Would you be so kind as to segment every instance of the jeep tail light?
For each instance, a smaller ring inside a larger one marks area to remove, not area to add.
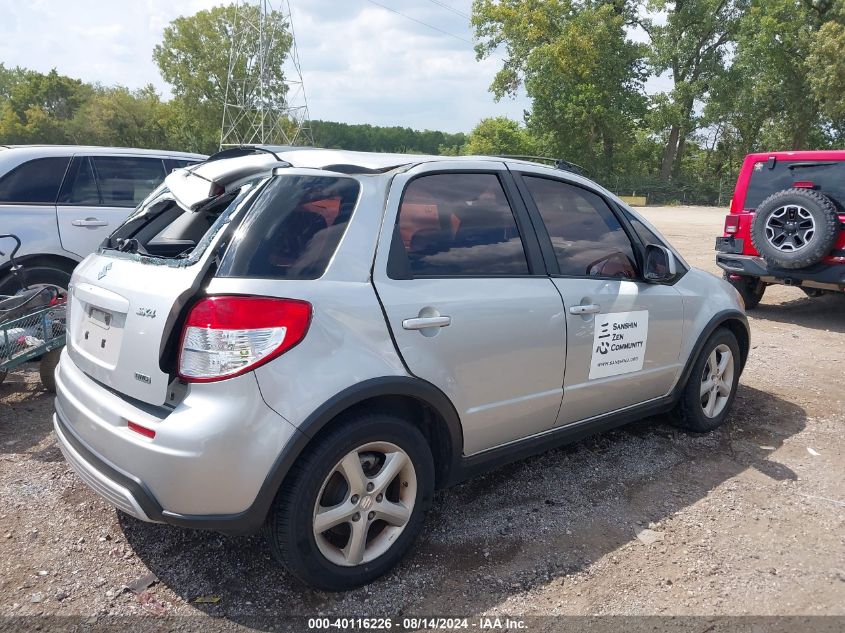
[[[308,302],[289,299],[241,296],[215,296],[202,299],[189,312],[182,335],[177,374],[187,382],[209,382],[237,376],[252,370],[285,352],[300,342],[304,337],[310,324],[312,306]]]
[[[731,235],[737,233],[739,228],[739,217],[733,214],[729,214],[726,218],[725,223],[725,233]]]

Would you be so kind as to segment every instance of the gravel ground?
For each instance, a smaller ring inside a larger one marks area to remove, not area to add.
[[[676,431],[662,419],[652,419],[505,467],[439,494],[419,545],[396,571],[371,586],[343,594],[325,594],[301,587],[272,561],[260,537],[237,538],[142,523],[117,513],[82,484],[64,462],[51,433],[51,398],[40,388],[34,368],[15,373],[0,388],[0,612],[0,628],[39,620],[9,620],[9,616],[38,615],[76,616],[90,623],[112,621],[109,616],[182,615],[184,628],[272,628],[288,615],[563,615],[786,616],[845,615],[845,456],[842,359],[845,355],[845,295],[808,299],[797,289],[774,286],[751,316],[753,347],[730,422],[712,435],[696,436]],[[712,248],[725,216],[721,208],[645,208],[645,213],[694,265],[717,273]],[[553,620],[542,620],[532,630],[548,630]]]

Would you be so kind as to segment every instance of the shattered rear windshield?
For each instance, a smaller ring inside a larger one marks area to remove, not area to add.
[[[108,251],[111,256],[174,266],[188,266],[198,261],[221,230],[250,199],[262,181],[252,181],[232,192],[228,192],[217,197],[195,210],[188,210],[178,204],[166,186],[162,185],[147,198],[101,246],[101,251]]]

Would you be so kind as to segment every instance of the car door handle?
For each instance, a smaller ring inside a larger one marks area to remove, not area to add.
[[[569,308],[569,313],[576,315],[595,314],[600,312],[601,306],[597,304],[588,304],[586,305],[576,305]]]
[[[72,221],[71,223],[73,226],[86,227],[100,227],[107,226],[109,222],[93,217],[89,217],[84,219],[77,219]]]
[[[439,328],[449,326],[451,323],[451,317],[447,316],[433,316],[431,317],[422,317],[406,319],[402,321],[402,327],[407,330],[419,330],[438,327]]]

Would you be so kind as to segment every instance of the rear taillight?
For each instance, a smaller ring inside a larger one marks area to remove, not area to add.
[[[310,303],[296,300],[259,297],[231,296],[216,296],[206,298],[195,304],[188,315],[182,335],[179,357],[179,376],[189,382],[209,382],[237,376],[249,371],[292,348],[304,338],[310,323],[312,308]]]
[[[725,233],[731,235],[737,233],[739,228],[739,217],[733,214],[729,214],[726,218],[725,223]]]

